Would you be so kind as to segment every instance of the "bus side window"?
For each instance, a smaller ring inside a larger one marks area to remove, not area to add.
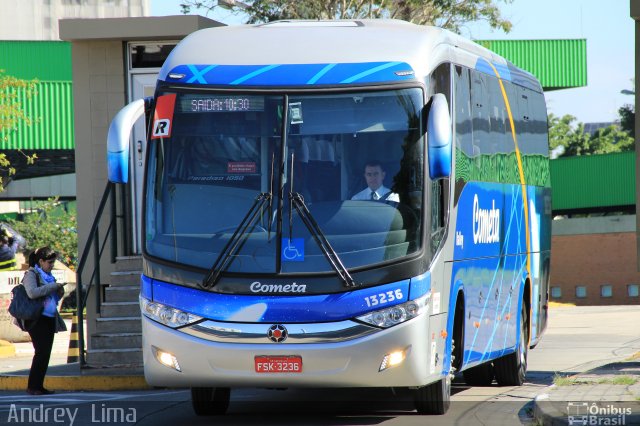
[[[548,154],[547,140],[545,136],[546,132],[547,122],[546,109],[543,95],[527,88],[521,87],[517,87],[518,99],[520,111],[524,125],[520,130],[524,132],[523,151],[528,154],[537,154],[547,156]]]
[[[455,98],[454,106],[455,112],[455,147],[458,151],[458,154],[462,154],[469,158],[473,157],[474,153],[472,135],[472,123],[470,91],[469,70],[460,66],[456,66],[454,78]]]
[[[473,155],[480,168],[480,155],[484,153],[488,153],[490,144],[489,139],[490,131],[489,118],[489,97],[486,78],[488,78],[485,74],[472,70],[471,93],[471,107],[473,120],[472,124],[473,132]]]
[[[490,104],[488,109],[489,117],[489,124],[490,136],[486,154],[493,155],[507,152],[507,141],[505,138],[505,134],[506,106],[497,77],[489,76],[487,80],[490,98]]]
[[[531,118],[532,120],[535,138],[533,149],[533,152],[548,157],[549,153],[548,145],[547,130],[548,125],[547,120],[547,112],[543,94],[541,93],[532,92],[530,103]]]
[[[532,126],[530,102],[529,98],[532,93],[533,92],[523,87],[516,86],[516,90],[518,94],[517,98],[518,100],[520,126],[519,131],[521,143],[519,141],[520,148],[523,153],[527,153],[531,152],[532,138]]]

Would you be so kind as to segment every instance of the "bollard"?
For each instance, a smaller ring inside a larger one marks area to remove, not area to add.
[[[68,352],[67,363],[74,363],[79,362],[79,346],[77,325],[78,321],[77,314],[74,314],[72,320],[71,332],[70,332]]]

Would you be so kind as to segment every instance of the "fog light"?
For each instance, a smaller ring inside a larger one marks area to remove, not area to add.
[[[152,349],[157,360],[162,364],[170,368],[172,368],[181,373],[181,369],[176,357],[172,354],[164,351],[152,345]]]
[[[395,351],[385,355],[380,365],[379,372],[395,366],[401,364],[405,360],[407,356],[409,351],[409,347],[403,350],[399,351]]]

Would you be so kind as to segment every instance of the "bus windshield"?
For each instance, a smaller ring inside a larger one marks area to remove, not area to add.
[[[270,274],[329,272],[333,270],[327,252],[335,253],[346,269],[361,268],[405,257],[421,250],[424,156],[420,115],[423,103],[422,88],[342,93],[271,95],[244,95],[210,92],[164,92],[158,98],[156,103],[171,111],[169,132],[151,137],[146,186],[145,247],[149,255],[180,264],[209,269],[231,241],[237,247],[229,252],[225,264],[225,272]],[[325,240],[330,248],[322,247],[318,238]]]

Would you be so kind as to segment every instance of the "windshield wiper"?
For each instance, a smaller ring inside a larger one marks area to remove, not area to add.
[[[272,155],[270,184],[268,193],[260,193],[255,199],[253,204],[247,212],[239,225],[220,253],[200,286],[205,289],[209,289],[216,285],[221,275],[246,238],[247,230],[252,229],[258,217],[264,217],[263,206],[268,202],[268,234],[267,238],[270,239],[271,231],[271,220],[273,212],[273,191],[274,155]]]
[[[309,210],[301,194],[293,191],[293,172],[294,156],[292,153],[291,160],[290,189],[289,196],[290,205],[289,218],[289,238],[291,241],[292,235],[292,217],[291,206],[295,207],[298,214],[303,223],[307,228],[329,263],[343,282],[346,287],[355,287],[356,283],[327,239],[325,235]]]
[[[295,192],[289,195],[292,202],[302,221],[309,231],[325,256],[332,267],[343,282],[346,287],[355,287],[356,285],[352,277],[329,242],[317,223],[306,205],[302,196],[299,193]]]
[[[252,228],[260,215],[264,204],[271,200],[272,196],[270,193],[260,193],[255,199],[253,204],[247,212],[229,240],[228,241],[210,269],[206,277],[200,285],[203,289],[210,289],[217,283],[223,270],[225,270],[229,262],[246,238],[241,238],[247,235],[247,230]]]

